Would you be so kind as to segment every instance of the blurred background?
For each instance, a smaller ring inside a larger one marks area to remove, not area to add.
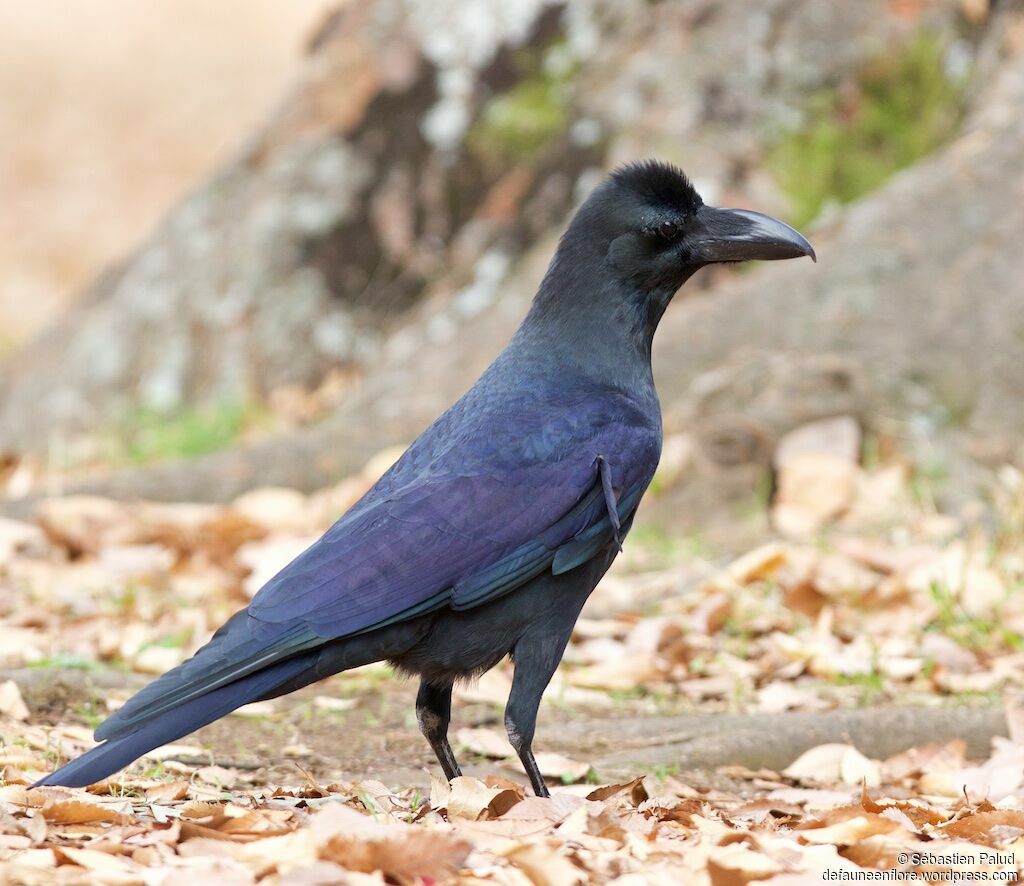
[[[0,5],[10,48],[1,62],[7,98],[0,112],[4,212],[0,252],[0,438],[8,496],[30,495],[46,480],[131,497],[224,499],[268,482],[311,491],[354,471],[379,449],[409,440],[472,381],[521,318],[565,220],[603,171],[623,161],[656,155],[687,169],[708,202],[758,207],[810,230],[822,256],[821,265],[717,270],[698,279],[659,336],[657,366],[669,422],[697,475],[683,496],[711,502],[748,498],[771,486],[771,456],[781,435],[816,418],[848,414],[882,451],[892,444],[914,456],[957,505],[977,493],[981,469],[1019,462],[1024,341],[1020,300],[1020,6],[983,0],[881,0],[841,7],[785,0],[759,5],[694,2],[465,3],[355,2],[133,5],[107,0],[52,8]],[[200,459],[181,472],[153,467],[183,457]]]
[[[23,343],[55,318],[104,266],[133,249],[169,208],[236,150],[249,128],[259,123],[300,64],[303,39],[328,4],[311,0],[282,4],[262,0],[252,3],[155,2],[143,8],[120,0],[65,3],[59,9],[0,2],[0,21],[7,36],[0,68],[5,99],[0,108],[0,182],[6,202],[0,250],[4,282],[0,295],[0,353]]]
[[[518,325],[573,208],[614,164],[653,156],[681,165],[709,203],[750,207],[786,218],[812,238],[820,261],[708,269],[685,288],[659,329],[654,360],[667,431],[664,461],[620,565],[596,596],[592,614],[626,613],[593,656],[645,654],[642,674],[616,664],[633,684],[669,680],[671,697],[738,705],[783,678],[835,693],[988,692],[1022,671],[1007,665],[986,685],[938,683],[924,663],[940,661],[948,674],[993,674],[993,656],[1018,656],[1024,520],[1024,4],[1015,0],[864,0],[860,2],[655,0],[296,0],[1,3],[0,126],[0,514],[0,605],[8,663],[101,661],[154,671],[173,664],[358,496],[416,434],[473,382]],[[663,602],[706,641],[702,652],[645,621]],[[834,644],[815,654],[775,645],[779,631]],[[758,555],[720,579],[732,557],[753,549]],[[770,704],[801,708],[806,698],[776,694]],[[109,620],[121,620],[124,643],[109,645]],[[897,643],[865,649],[864,632]],[[806,664],[779,677],[782,660]],[[586,684],[608,688],[608,673]]]

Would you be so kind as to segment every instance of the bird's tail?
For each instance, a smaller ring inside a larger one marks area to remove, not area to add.
[[[39,781],[33,786],[52,785],[83,787],[102,780],[152,749],[180,738],[243,705],[273,693],[276,688],[309,670],[312,656],[300,655],[218,688],[144,721],[137,729],[110,738]]]

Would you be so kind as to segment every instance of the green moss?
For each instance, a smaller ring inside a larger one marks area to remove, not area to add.
[[[140,652],[152,647],[163,648],[180,649],[186,645],[192,636],[192,631],[188,628],[184,628],[175,632],[163,636],[152,642],[148,642],[141,645],[139,649]]]
[[[919,507],[933,511],[937,508],[936,501],[940,497],[950,478],[948,467],[944,459],[938,455],[928,457],[922,456],[915,463],[909,479],[909,490],[912,498]]]
[[[925,627],[927,631],[940,632],[969,650],[990,652],[1010,650],[1020,653],[1024,648],[1024,640],[1013,631],[1005,627],[995,614],[990,618],[972,615],[966,611],[960,600],[959,594],[943,583],[935,581],[929,585],[930,595],[937,608],[936,619]]]
[[[659,785],[663,784],[669,777],[677,777],[681,771],[679,764],[655,764],[651,769],[651,775]]]
[[[231,445],[245,432],[257,424],[262,417],[262,412],[249,404],[232,402],[216,405],[192,407],[170,414],[147,408],[135,410],[118,424],[109,437],[110,461],[117,463],[141,464],[165,460],[193,458],[226,448]]]
[[[157,761],[157,762],[147,767],[141,774],[141,778],[145,779],[160,780],[164,779],[166,774],[164,763],[161,761]]]
[[[98,702],[94,699],[90,699],[85,702],[72,706],[74,713],[91,729],[95,730],[106,718],[106,714],[101,712],[98,707]]]
[[[845,687],[855,687],[858,691],[857,702],[859,706],[865,707],[877,704],[884,700],[887,696],[887,692],[883,675],[874,668],[870,672],[855,674],[837,674],[832,681],[834,685]]]
[[[679,538],[658,525],[645,524],[632,529],[629,535],[629,543],[631,547],[644,550],[649,555],[668,561],[675,561],[683,552],[683,548]]]
[[[26,667],[38,669],[51,668],[66,670],[99,671],[106,669],[107,665],[88,657],[73,653],[57,653],[59,654],[27,663]]]
[[[528,159],[567,127],[570,115],[572,65],[562,63],[562,46],[556,43],[540,51],[523,50],[515,60],[522,77],[513,87],[486,102],[467,136],[467,147],[483,162],[515,162]]]
[[[735,510],[737,517],[745,521],[763,520],[769,509],[773,488],[773,473],[768,467],[762,467],[755,480],[753,489],[749,499],[736,501]]]
[[[828,202],[847,203],[880,186],[890,175],[932,152],[953,136],[963,107],[964,83],[951,81],[943,67],[944,44],[932,33],[922,32],[898,50],[875,57],[861,69],[852,92],[829,89],[814,94],[806,105],[804,126],[783,136],[768,157],[769,166],[793,203],[792,221],[799,226],[812,220]]]

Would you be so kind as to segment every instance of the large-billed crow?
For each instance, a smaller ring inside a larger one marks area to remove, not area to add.
[[[623,166],[597,187],[572,219],[521,328],[472,388],[419,437],[391,469],[323,537],[275,576],[190,659],[141,690],[95,731],[101,743],[39,783],[84,786],[107,776],[153,748],[179,738],[249,702],[281,695],[347,669],[383,659],[421,679],[416,705],[418,720],[447,777],[457,777],[460,769],[447,739],[453,681],[482,673],[510,654],[516,667],[504,723],[537,795],[548,794],[531,749],[540,699],[564,651],[581,607],[619,551],[659,460],[663,427],[651,367],[652,336],[675,291],[699,268],[710,263],[815,256],[806,238],[779,221],[755,212],[707,207],[681,171],[658,162]]]

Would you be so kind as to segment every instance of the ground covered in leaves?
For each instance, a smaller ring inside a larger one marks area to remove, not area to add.
[[[861,465],[862,446],[841,420],[796,432],[778,454],[767,542],[739,556],[716,555],[698,540],[640,525],[584,613],[545,703],[537,742],[553,799],[528,797],[499,723],[510,672],[502,667],[460,691],[454,733],[468,775],[444,785],[412,718],[412,690],[378,665],[333,679],[293,698],[252,705],[176,745],[162,748],[90,791],[28,787],[41,773],[91,745],[91,729],[146,679],[185,659],[282,564],[304,548],[377,477],[395,453],[384,453],[357,476],[312,497],[281,489],[257,490],[228,505],[125,504],[94,498],[52,497],[30,522],[0,522],[0,882],[176,883],[185,875],[237,882],[747,883],[849,880],[886,869],[892,875],[982,872],[989,881],[1013,882],[1024,859],[1024,724],[1016,697],[1024,681],[1024,477],[1006,467],[985,502],[950,514],[935,508],[925,476],[897,459]],[[750,749],[731,751],[728,728],[715,739],[732,765],[676,753],[691,736],[668,733],[708,713],[731,725],[750,718],[770,738],[792,731],[791,754],[768,765]],[[925,712],[1008,710],[979,749],[955,736],[892,735],[883,711],[896,703]],[[853,708],[878,730],[816,743],[792,724]],[[685,476],[685,441],[670,442],[654,495]]]

